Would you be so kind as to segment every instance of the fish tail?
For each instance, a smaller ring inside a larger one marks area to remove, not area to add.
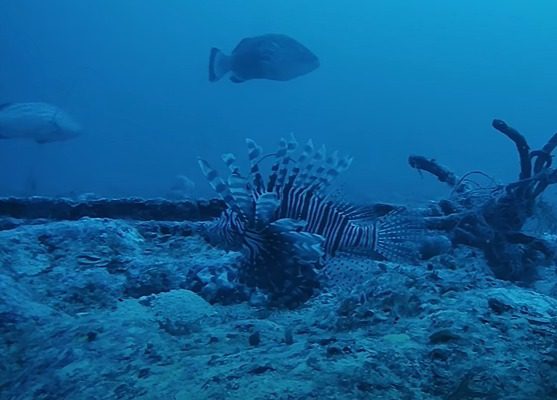
[[[214,82],[220,80],[226,73],[230,71],[230,57],[224,54],[223,52],[216,48],[212,48],[210,52],[209,69],[209,81]]]
[[[424,234],[425,230],[423,218],[408,212],[403,208],[395,211],[388,214],[376,221],[375,226],[374,250],[382,256],[389,260],[412,260],[417,258],[419,253],[417,245]]]

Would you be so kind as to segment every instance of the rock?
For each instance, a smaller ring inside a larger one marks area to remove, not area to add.
[[[175,336],[181,336],[190,334],[195,331],[200,331],[203,323],[208,318],[216,315],[216,312],[211,305],[196,294],[188,290],[179,289],[151,296],[150,311],[154,316],[160,327],[169,334]]]
[[[428,266],[344,259],[338,276],[351,285],[324,285],[320,292],[296,310],[272,307],[258,291],[243,291],[236,272],[237,253],[227,253],[210,247],[183,223],[169,221],[157,223],[86,218],[78,221],[38,222],[26,226],[21,224],[0,232],[0,386],[4,397],[24,400],[38,398],[178,398],[191,400],[214,399],[341,399],[368,398],[399,399],[459,399],[479,397],[513,399],[551,399],[557,392],[557,300],[539,292],[495,279],[481,256],[464,247],[444,256],[430,258]],[[544,277],[546,288],[554,287],[557,277],[549,271]],[[451,265],[444,263],[443,257],[451,257]]]
[[[457,334],[453,332],[449,329],[442,329],[432,333],[429,338],[430,343],[435,344],[447,343],[450,342],[457,341],[462,338]]]
[[[259,332],[257,331],[256,331],[249,336],[248,341],[250,346],[258,346],[261,342],[261,336]]]

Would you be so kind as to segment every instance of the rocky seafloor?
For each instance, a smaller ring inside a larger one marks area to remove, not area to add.
[[[344,257],[330,268],[346,268],[362,277],[359,285],[325,287],[305,304],[292,310],[271,308],[244,297],[241,288],[227,286],[226,279],[239,255],[212,248],[186,228],[170,223],[162,229],[160,224],[109,219],[84,218],[74,221],[42,221],[32,224],[12,222],[0,231],[0,399],[171,399],[182,400],[221,399],[447,399],[557,399],[557,278],[554,265],[541,267],[538,279],[525,286],[495,279],[479,253],[465,247],[414,265],[399,264]]]

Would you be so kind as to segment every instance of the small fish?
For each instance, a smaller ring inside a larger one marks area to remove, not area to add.
[[[282,34],[268,34],[260,36],[242,39],[229,56],[225,54],[216,48],[211,48],[209,67],[209,78],[211,82],[217,81],[230,71],[230,78],[232,82],[238,83],[253,79],[263,79],[285,81],[307,74],[318,68],[320,64],[317,56],[304,46],[294,39]]]
[[[64,111],[56,106],[47,103],[33,102],[27,103],[8,103],[0,105],[0,139],[25,139],[32,140],[40,144],[63,141],[76,137],[81,133],[81,127],[75,120]]]

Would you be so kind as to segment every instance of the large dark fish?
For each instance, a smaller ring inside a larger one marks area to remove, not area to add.
[[[294,39],[282,34],[268,34],[260,36],[242,39],[229,56],[215,48],[211,49],[209,65],[209,80],[213,82],[219,80],[230,71],[230,80],[237,83],[253,79],[262,79],[286,81],[311,72],[320,66],[319,59],[311,51]]]
[[[77,136],[81,133],[82,129],[78,123],[68,114],[63,110],[51,104],[36,102],[31,102],[27,103],[8,103],[0,105],[0,139],[23,139],[32,140],[40,144],[68,140]]]
[[[349,167],[352,161],[352,157],[339,157],[336,152],[327,153],[324,147],[315,150],[310,140],[296,158],[293,154],[297,144],[293,137],[290,141],[282,139],[278,151],[270,156],[275,159],[268,180],[264,179],[260,170],[261,149],[253,140],[247,139],[250,173],[247,177],[242,176],[233,154],[226,154],[222,156],[231,173],[226,183],[206,161],[200,160],[201,169],[213,188],[229,207],[222,216],[205,227],[206,236],[229,249],[240,250],[246,256],[247,264],[244,273],[253,286],[273,290],[302,277],[311,277],[313,267],[319,263],[323,255],[333,256],[338,252],[351,252],[370,256],[379,254],[387,259],[411,258],[416,252],[413,242],[422,232],[422,221],[399,209],[378,219],[370,210],[334,200],[327,192],[335,178]]]

